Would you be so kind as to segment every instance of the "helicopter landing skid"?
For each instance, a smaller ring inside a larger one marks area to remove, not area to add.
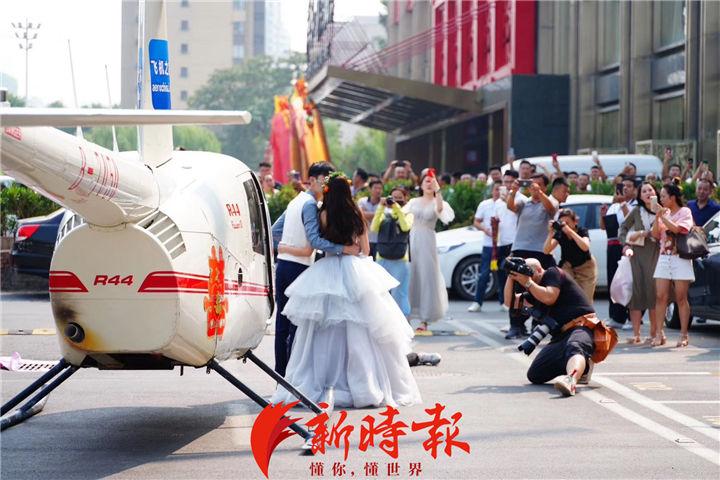
[[[257,404],[264,408],[271,404],[248,387],[220,365],[216,360],[211,360],[207,367],[215,371]],[[296,423],[293,423],[288,427],[303,438],[305,442],[303,446],[302,455],[312,455],[312,451],[309,447],[312,439],[314,435],[310,432]],[[260,366],[265,364],[256,358],[252,361]],[[317,405],[314,406],[321,411]]]
[[[0,421],[0,431],[22,422],[42,411],[49,394],[78,370],[79,367],[69,364],[65,359],[61,359],[56,365],[11,399],[1,407],[0,412],[3,416],[38,390],[41,390],[17,410]],[[299,399],[313,411],[318,414],[323,412],[323,410],[251,353],[244,356],[249,359]],[[208,369],[214,370],[234,386],[263,408],[269,405],[267,401],[244,384],[220,365],[215,359],[207,364]],[[310,447],[313,434],[295,422],[288,427],[304,438],[303,455],[313,455]]]
[[[62,383],[78,370],[78,366],[70,365],[65,359],[61,359],[55,366],[18,394],[3,405],[0,411],[0,415],[4,415],[40,388],[38,393],[21,407],[8,416],[0,421],[0,431],[20,423],[38,413],[42,410],[49,394]]]
[[[249,349],[245,355],[244,354],[243,360],[247,359],[255,364],[267,374],[293,395],[312,411],[317,414],[328,413],[321,409],[321,407],[311,400],[283,377],[253,354]]]

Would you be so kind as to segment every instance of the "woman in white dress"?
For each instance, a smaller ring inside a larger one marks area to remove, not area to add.
[[[421,188],[423,193],[421,197],[412,199],[406,206],[404,210],[414,215],[414,221],[410,234],[410,265],[411,269],[409,294],[411,307],[411,316],[418,317],[421,321],[418,331],[426,331],[429,323],[442,319],[446,314],[448,307],[448,299],[446,287],[440,269],[437,253],[435,227],[438,220],[446,224],[452,221],[455,215],[453,210],[448,203],[443,200],[439,185],[435,177],[434,169],[424,169],[421,175]]]
[[[325,401],[332,406],[353,407],[409,405],[422,402],[406,356],[410,351],[413,332],[389,291],[399,284],[396,280],[367,256],[369,252],[368,234],[364,218],[352,198],[348,179],[339,173],[327,178],[324,200],[320,211],[321,235],[326,239],[345,245],[360,244],[362,256],[326,256],[304,271],[285,291],[289,299],[283,312],[297,328],[285,379],[314,401]],[[272,398],[272,403],[294,401],[295,397],[279,386]],[[299,255],[309,255],[310,251],[280,244],[279,251]]]

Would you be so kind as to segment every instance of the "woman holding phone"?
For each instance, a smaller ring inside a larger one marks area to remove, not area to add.
[[[444,201],[433,168],[427,168],[422,171],[420,183],[422,196],[410,200],[403,210],[413,215],[414,220],[410,233],[410,285],[409,292],[411,311],[411,316],[419,317],[421,321],[417,330],[421,332],[428,330],[428,323],[436,321],[444,317],[448,307],[448,299],[446,287],[441,273],[437,253],[435,227],[438,220],[446,224],[454,220],[454,211],[448,203]]]
[[[650,346],[659,346],[666,343],[666,338],[663,331],[663,322],[669,298],[671,283],[674,287],[675,299],[679,312],[681,327],[681,335],[676,347],[686,347],[688,343],[688,333],[690,313],[690,308],[688,300],[688,292],[689,286],[695,279],[692,260],[680,258],[677,251],[676,241],[677,235],[687,235],[694,225],[692,214],[689,208],[683,206],[682,191],[678,185],[679,179],[675,179],[674,183],[663,186],[659,196],[662,207],[658,209],[652,231],[653,236],[659,240],[660,255],[654,274],[656,281],[655,329],[656,335]]]
[[[656,217],[655,213],[658,209],[658,192],[656,188],[651,182],[644,181],[638,191],[637,205],[623,222],[619,230],[619,239],[623,246],[623,254],[630,258],[633,280],[633,293],[628,307],[633,329],[633,336],[627,340],[627,344],[638,344],[642,343],[640,330],[643,311],[648,309],[650,321],[650,335],[644,342],[649,345],[655,337],[655,313],[656,293],[654,275],[659,253],[657,240],[652,235],[652,230]]]

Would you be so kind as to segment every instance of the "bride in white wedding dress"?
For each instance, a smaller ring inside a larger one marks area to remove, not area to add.
[[[340,174],[332,174],[326,181],[325,195],[320,212],[321,234],[326,239],[342,245],[360,244],[362,256],[328,256],[319,260],[301,274],[285,291],[289,299],[283,312],[297,328],[285,379],[314,401],[325,401],[332,406],[353,407],[411,405],[422,401],[406,357],[414,334],[405,317],[389,293],[399,283],[370,258],[367,227],[361,213],[352,198],[348,179]],[[292,402],[296,398],[279,385],[270,402]],[[279,251],[297,255],[309,255],[312,251],[280,244]]]

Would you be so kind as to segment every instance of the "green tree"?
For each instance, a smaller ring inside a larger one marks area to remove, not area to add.
[[[340,129],[340,122],[330,119],[323,119],[323,125],[330,158],[334,165],[339,168],[338,160],[344,157],[345,153],[341,140]]]
[[[0,192],[0,229],[4,232],[14,231],[17,219],[20,219],[48,214],[60,208],[61,207],[50,200],[31,189],[16,183],[4,189]]]
[[[175,126],[173,129],[173,142],[176,147],[181,146],[187,150],[198,151],[221,152],[221,144],[217,137],[213,132],[206,128],[198,126]],[[116,132],[119,151],[130,151],[137,150],[137,131],[136,127],[123,126],[124,127],[116,127]],[[110,127],[95,127],[84,132],[84,138],[89,141],[97,144],[112,150],[112,133]]]
[[[386,167],[386,134],[382,131],[371,129],[362,129],[348,146],[341,143],[340,122],[331,119],[323,121],[330,158],[335,166],[349,175],[359,166],[369,172],[382,173]]]
[[[221,143],[215,134],[210,130],[206,128],[198,126],[175,126],[173,129],[173,142],[176,147],[182,147],[187,150],[198,151],[216,152],[217,153],[221,152]]]
[[[304,54],[294,54],[286,59],[274,60],[269,57],[254,57],[241,64],[228,69],[216,71],[204,86],[199,89],[189,100],[191,108],[217,110],[247,110],[253,115],[251,125],[222,127],[219,131],[218,135],[222,143],[222,152],[238,158],[253,168],[262,160],[270,133],[270,124],[274,111],[273,96],[290,93],[293,67],[305,63]]]
[[[358,134],[350,145],[348,145],[345,151],[345,157],[348,162],[348,173],[357,168],[360,167],[370,172],[382,173],[386,165],[386,133],[379,130],[370,129],[366,129]]]
[[[25,105],[25,101],[24,99],[17,96],[12,93],[8,92],[7,99],[7,100],[13,108],[14,107],[24,107]]]
[[[137,150],[137,127],[125,126],[116,127],[116,133],[119,151],[132,151]],[[95,128],[83,130],[84,139],[109,149],[113,149],[112,134],[111,127],[93,127]]]

